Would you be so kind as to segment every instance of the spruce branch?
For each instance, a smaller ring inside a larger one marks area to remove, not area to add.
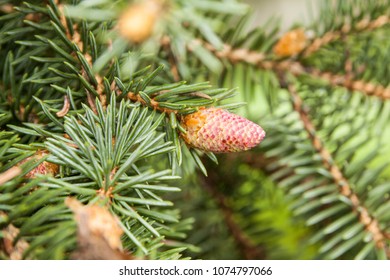
[[[245,25],[249,17],[245,6],[235,1],[194,0],[94,1],[5,1],[0,6],[0,127],[0,257],[24,259],[107,258],[176,259],[193,246],[182,242],[191,226],[191,219],[182,220],[179,216],[208,217],[201,230],[193,228],[196,241],[206,241],[208,249],[226,245],[224,241],[234,239],[238,250],[247,258],[291,256],[328,258],[389,258],[389,202],[387,121],[389,115],[388,54],[389,0],[367,1],[326,1],[318,21],[309,27],[295,27],[278,38],[278,26],[260,26],[246,33]],[[199,178],[203,189],[187,188],[191,198],[183,202],[192,212],[180,214],[182,197],[172,195],[188,186],[186,178],[181,178],[180,187],[172,187],[170,181],[180,179],[176,174],[193,174],[196,166],[210,178]],[[242,105],[247,100],[246,117],[259,121],[267,131],[267,138],[259,148],[238,156],[239,165],[232,154],[218,158],[213,152],[247,150],[262,140],[259,126],[228,111]],[[207,225],[214,223],[230,233],[218,234],[216,243]],[[293,252],[315,245],[311,254],[290,254],[282,249],[292,244]],[[202,162],[204,154],[214,162],[221,162],[220,167],[206,165]],[[233,179],[244,172],[239,188],[231,188]],[[305,85],[299,88],[284,79],[291,76]],[[218,208],[213,217],[203,210],[211,205]],[[227,166],[230,177],[218,177]],[[231,103],[227,98],[234,97],[238,103]],[[233,248],[225,246],[222,254]]]
[[[233,215],[233,211],[226,203],[226,199],[222,193],[218,191],[217,186],[216,178],[210,175],[208,179],[202,177],[202,185],[207,192],[213,199],[222,213],[224,219],[227,226],[235,240],[238,248],[242,255],[248,260],[253,259],[265,259],[266,257],[264,250],[260,247],[255,245],[241,229],[239,225],[235,221]]]
[[[144,98],[140,94],[136,94],[132,92],[129,92],[127,95],[128,99],[134,102],[138,102],[144,105],[145,106],[149,106],[155,110],[156,110],[160,111],[164,113],[170,114],[172,113],[176,115],[178,112],[178,110],[167,108],[161,107],[158,102],[153,99],[148,100],[147,96],[146,98]]]
[[[80,51],[73,51],[72,56],[76,59],[78,59],[81,64],[81,74],[83,78],[91,83],[94,87],[104,108],[107,105],[106,96],[104,93],[104,89],[103,78],[98,74],[92,72],[93,64],[93,59],[91,55],[86,50],[80,33],[78,24],[73,24],[71,27],[69,26],[70,22],[66,19],[64,9],[64,5],[60,4],[60,2],[56,1],[57,8],[60,14],[60,21],[65,31],[67,39],[73,44],[75,44]],[[87,99],[91,108],[95,108],[91,93],[87,91]],[[83,50],[83,53],[79,52]]]
[[[74,224],[65,231],[58,233],[61,229],[72,221],[73,216],[64,208],[67,204],[74,212],[78,230],[78,249],[73,251],[73,258],[116,259],[133,258],[119,250],[120,238],[123,229],[127,237],[124,248],[130,252],[135,252],[139,249],[145,254],[157,249],[149,247],[150,243],[156,242],[155,237],[162,243],[161,227],[158,223],[164,223],[164,231],[170,232],[169,224],[179,222],[176,216],[166,213],[158,208],[172,206],[171,202],[163,200],[157,192],[174,192],[180,189],[164,185],[164,181],[177,179],[177,176],[170,176],[170,169],[157,172],[143,164],[139,169],[137,165],[140,160],[146,161],[151,157],[155,157],[172,151],[171,143],[162,141],[164,134],[156,135],[156,131],[163,118],[163,114],[156,118],[155,113],[123,100],[117,109],[114,93],[105,111],[100,101],[96,100],[97,115],[85,105],[85,115],[77,115],[78,119],[66,116],[64,127],[67,137],[44,131],[46,138],[45,146],[49,152],[37,152],[20,163],[24,172],[18,176],[31,180],[23,189],[22,193],[18,189],[11,194],[7,192],[1,199],[2,207],[16,203],[2,224],[18,223],[26,217],[31,216],[21,229],[20,237],[31,236],[33,241],[21,258],[63,258],[62,252],[71,250],[75,245],[75,229]],[[66,169],[61,171],[62,179],[47,175],[47,159]],[[121,230],[117,232],[114,247],[111,242],[113,228],[106,224],[109,215],[114,215],[114,220],[120,219],[118,226]],[[67,213],[59,220],[50,221],[46,230],[42,223],[54,216],[48,214],[57,211]],[[91,204],[87,207],[82,205],[75,199],[62,201],[70,195],[80,197]],[[0,186],[0,193],[6,191],[10,184],[17,186],[18,180],[12,179],[4,187]],[[42,248],[54,247],[58,248],[55,256],[45,249],[41,255]],[[35,236],[36,227],[42,227],[43,234],[41,238]],[[94,206],[96,204],[104,204],[104,210]],[[170,256],[180,257],[176,249]],[[32,126],[37,132],[42,133],[38,126]],[[24,132],[35,134],[32,130],[24,129]],[[147,232],[151,232],[155,238],[150,238]],[[48,238],[47,234],[53,234],[53,238]],[[60,248],[57,242],[62,242]],[[98,222],[96,216],[101,217]]]
[[[316,132],[316,130],[310,118],[304,109],[303,101],[298,94],[295,88],[295,86],[290,83],[287,87],[291,95],[294,108],[298,113],[306,131],[311,140],[313,146],[321,157],[325,169],[329,171],[335,184],[339,189],[340,194],[346,198],[349,201],[354,212],[358,216],[359,222],[363,224],[366,231],[367,231],[371,234],[377,248],[384,249],[389,257],[390,253],[387,243],[390,236],[381,229],[379,221],[375,218],[373,214],[369,212],[368,208],[364,206],[357,194],[353,190],[350,184],[343,174],[340,168],[338,167],[331,154],[326,148]]]
[[[365,18],[356,23],[352,27],[350,23],[346,23],[342,26],[341,26],[340,30],[335,30],[329,31],[320,37],[314,38],[308,45],[303,52],[303,57],[308,57],[319,50],[322,47],[330,43],[346,36],[351,35],[362,32],[371,32],[384,26],[390,23],[390,17],[387,15],[381,15],[374,19]]]
[[[370,96],[376,96],[383,99],[387,99],[390,98],[390,88],[374,82],[367,82],[363,80],[354,80],[350,73],[345,74],[343,75],[330,72],[325,72],[312,67],[303,65],[300,61],[287,59],[278,61],[279,60],[271,60],[267,58],[266,54],[259,52],[250,50],[246,48],[234,48],[229,45],[224,45],[223,50],[217,50],[210,44],[203,42],[205,48],[216,54],[215,55],[221,59],[227,59],[230,63],[235,64],[243,62],[263,70],[270,70],[281,75],[288,72],[298,77],[302,76],[307,76],[323,80],[332,86],[344,87],[352,91],[358,91]],[[203,43],[199,40],[193,43],[196,44],[200,44]]]
[[[318,78],[326,81],[329,85],[334,86],[343,87],[351,91],[358,91],[363,93],[369,96],[375,96],[384,100],[390,98],[390,86],[385,87],[385,86],[375,82],[369,82],[362,80],[354,80],[348,72],[344,75],[336,74],[329,72],[324,72],[317,69],[311,69],[304,72],[314,78]]]

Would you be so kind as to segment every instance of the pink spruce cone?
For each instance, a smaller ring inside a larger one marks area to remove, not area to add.
[[[256,146],[262,141],[265,136],[265,131],[258,125],[242,117],[219,108],[203,108],[196,112],[183,117],[181,121],[181,125],[186,131],[186,133],[181,134],[182,137],[188,145],[205,151],[209,151],[217,153],[246,151]]]

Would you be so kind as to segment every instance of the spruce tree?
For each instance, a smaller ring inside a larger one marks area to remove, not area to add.
[[[319,15],[308,26],[298,22],[287,31],[280,31],[280,24],[271,15],[268,24],[252,27],[251,7],[237,0],[45,0],[0,0],[0,259],[386,259],[390,257],[390,169],[389,120],[390,74],[390,0],[322,0]]]

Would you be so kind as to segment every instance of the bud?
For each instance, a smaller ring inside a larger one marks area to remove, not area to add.
[[[281,56],[291,56],[295,55],[299,53],[306,47],[307,39],[305,33],[303,29],[294,29],[284,34],[279,40],[276,45],[275,45],[273,50],[276,55]]]
[[[119,219],[106,208],[95,205],[84,205],[74,198],[69,197],[65,200],[65,204],[74,212],[78,228],[78,241],[82,243],[92,243],[98,240],[104,242],[112,249],[121,251],[122,249],[121,235],[123,234],[123,231],[119,224]]]
[[[144,41],[150,37],[154,29],[155,24],[157,20],[158,15],[161,9],[161,4],[156,1],[158,0],[148,0],[143,2],[131,5],[125,10],[119,19],[118,24],[118,29],[121,35],[132,42],[136,43],[140,43]]]
[[[50,162],[44,161],[41,163],[36,167],[30,171],[25,175],[25,178],[30,179],[31,179],[35,178],[37,174],[45,175],[50,174],[54,176],[58,173],[59,169],[59,165]],[[31,157],[29,157],[20,162],[20,164],[22,164],[32,159],[37,161],[48,154],[48,152],[44,151],[38,151],[36,154]]]
[[[262,141],[265,136],[265,131],[258,125],[242,117],[219,108],[204,108],[194,113],[184,116],[181,121],[181,125],[186,131],[186,133],[180,134],[187,144],[195,148],[216,153],[233,152],[246,151],[256,146]]]
[[[28,250],[29,245],[26,240],[20,237],[19,232],[20,234],[20,230],[10,223],[7,227],[6,227],[1,231],[0,232],[2,236],[2,246],[4,250],[8,255],[11,260],[20,260],[24,258],[23,255],[26,250]],[[1,212],[0,213],[0,217],[6,215]]]

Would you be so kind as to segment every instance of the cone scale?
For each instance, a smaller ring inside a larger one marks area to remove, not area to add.
[[[265,131],[258,125],[242,117],[219,108],[205,108],[181,118],[181,126],[185,129],[186,133],[182,133],[181,136],[188,145],[192,147],[197,148],[204,151],[208,151],[216,153],[225,153],[246,151],[258,145],[265,138]]]

